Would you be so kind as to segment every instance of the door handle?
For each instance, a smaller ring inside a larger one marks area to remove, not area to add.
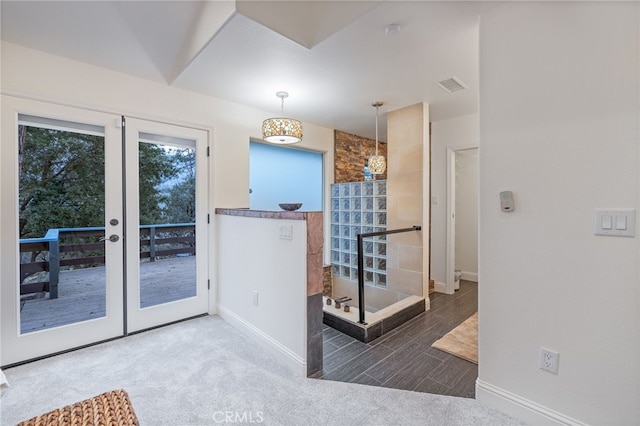
[[[113,234],[108,237],[109,238],[105,237],[101,237],[99,241],[104,241],[108,240],[112,242],[116,242],[119,241],[119,236],[115,234]]]

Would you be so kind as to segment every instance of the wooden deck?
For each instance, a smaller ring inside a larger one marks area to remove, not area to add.
[[[26,333],[81,321],[103,317],[106,311],[105,266],[60,272],[58,299],[42,297],[21,301],[21,332]],[[143,308],[195,296],[196,292],[196,282],[195,255],[158,260],[154,262],[144,261],[140,262],[141,292],[141,307]]]

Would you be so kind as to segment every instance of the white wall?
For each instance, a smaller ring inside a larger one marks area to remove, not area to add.
[[[455,221],[455,264],[454,268],[462,270],[462,279],[478,282],[478,162],[478,149],[456,151],[456,168]]]
[[[306,377],[307,264],[307,229],[305,220],[286,220],[216,215],[218,231],[218,248],[219,314],[225,319],[252,336],[266,348],[271,351],[294,370]],[[292,226],[292,240],[279,239],[281,226]],[[258,291],[258,306],[253,305],[252,296],[253,291]]]
[[[556,421],[604,425],[639,425],[640,347],[639,237],[610,237],[594,236],[594,208],[639,208],[640,75],[639,52],[640,3],[636,2],[513,2],[493,9],[482,16],[480,28],[480,217],[479,358],[478,399],[538,425]],[[555,375],[538,369],[540,345],[560,352],[559,374]],[[511,213],[500,212],[498,194],[501,190],[513,190],[516,209]]]
[[[431,277],[436,283],[436,288],[444,290],[446,278],[446,239],[447,219],[446,204],[447,190],[446,186],[447,164],[447,147],[454,150],[466,148],[477,147],[479,138],[478,117],[477,113],[446,120],[432,122],[431,149],[431,248]],[[437,197],[437,205],[432,201]]]

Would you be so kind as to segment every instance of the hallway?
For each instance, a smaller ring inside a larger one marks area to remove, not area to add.
[[[462,280],[459,289],[454,295],[431,293],[431,309],[378,339],[366,344],[356,340],[325,325],[323,330],[324,346],[324,370],[314,376],[322,379],[356,383],[438,394],[471,398],[475,398],[475,383],[478,369],[477,365],[431,347],[432,343],[457,326],[477,311],[477,283]]]

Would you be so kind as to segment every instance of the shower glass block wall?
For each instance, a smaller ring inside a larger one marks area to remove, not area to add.
[[[386,230],[387,217],[386,208],[386,180],[375,181],[355,182],[332,184],[331,189],[331,260],[333,276],[357,282],[358,278],[357,251],[357,234],[381,231]],[[364,239],[364,284],[383,288],[387,288],[386,253],[386,236]]]

